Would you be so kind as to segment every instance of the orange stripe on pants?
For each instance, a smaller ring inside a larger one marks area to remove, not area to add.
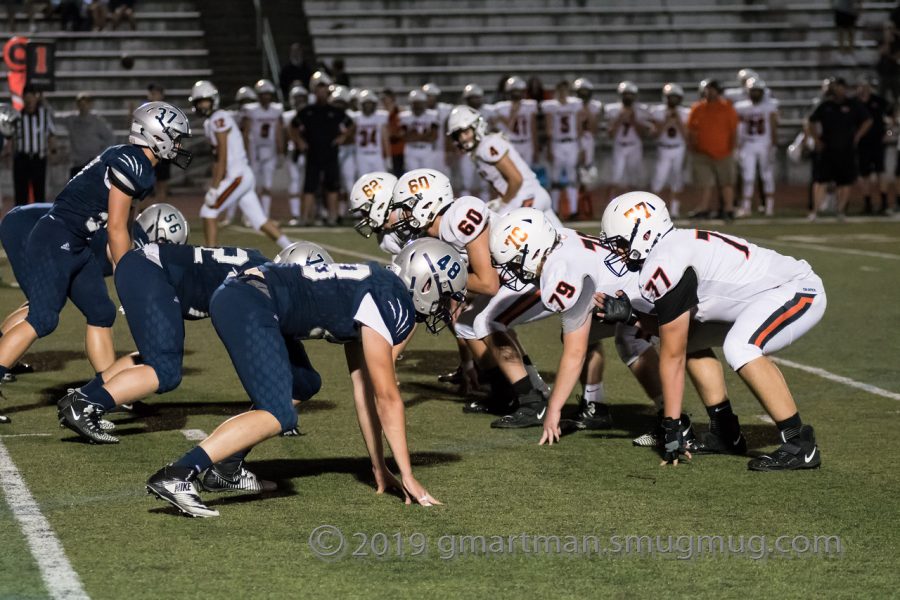
[[[762,348],[771,336],[775,334],[779,328],[784,322],[805,309],[813,302],[814,298],[807,296],[803,296],[790,308],[773,321],[770,325],[757,335],[752,344]]]

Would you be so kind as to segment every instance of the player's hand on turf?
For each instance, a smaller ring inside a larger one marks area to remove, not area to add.
[[[688,460],[692,458],[691,454],[687,449],[684,442],[680,419],[673,419],[667,416],[663,421],[662,425],[664,433],[664,453],[663,460],[659,465],[664,466],[670,464],[677,466],[682,457]]]
[[[406,504],[410,504],[410,497],[419,504],[426,507],[438,505],[442,505],[442,503],[432,496],[429,493],[412,475],[402,476],[402,484],[404,489],[408,495],[406,500]]]
[[[543,444],[553,445],[554,442],[559,443],[561,434],[560,424],[561,412],[558,410],[554,410],[548,407],[543,423],[543,433],[538,445],[545,445]]]
[[[404,499],[406,504],[410,504],[411,500],[403,485],[397,477],[388,469],[385,464],[380,467],[373,467],[373,471],[376,484],[376,494],[381,494],[393,490],[399,492]]]

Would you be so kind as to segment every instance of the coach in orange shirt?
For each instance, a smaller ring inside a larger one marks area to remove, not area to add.
[[[701,203],[697,210],[689,215],[694,218],[706,218],[710,216],[710,206],[711,194],[714,188],[720,189],[723,202],[723,217],[729,220],[733,218],[733,211],[735,168],[733,153],[736,144],[738,116],[731,103],[721,97],[721,87],[717,81],[710,80],[700,84],[703,98],[692,105],[688,121],[688,143],[693,155],[693,175],[694,183],[701,188]]]

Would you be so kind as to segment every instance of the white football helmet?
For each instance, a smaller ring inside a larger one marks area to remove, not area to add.
[[[449,244],[434,238],[423,238],[408,244],[395,258],[393,263],[389,268],[400,277],[411,293],[419,323],[423,321],[430,332],[436,333],[452,322],[451,301],[457,301],[460,307],[464,300],[467,281],[467,267],[461,255]]]
[[[425,103],[427,100],[427,96],[423,90],[419,89],[414,89],[409,92],[408,96],[408,100],[410,104],[419,103]]]
[[[509,93],[515,91],[519,92],[523,92],[527,90],[527,85],[525,81],[521,78],[517,76],[511,76],[505,81],[504,86],[504,92]]]
[[[258,99],[256,94],[251,87],[247,86],[241,86],[237,91],[235,97],[235,102],[240,105],[243,105],[252,102],[256,102]]]
[[[16,123],[20,120],[20,113],[13,108],[10,104],[4,103],[0,105],[0,135],[8,138],[14,136]]]
[[[360,177],[353,186],[349,198],[349,214],[361,219],[355,226],[356,231],[368,239],[372,234],[382,231],[387,220],[393,192],[397,179],[394,175],[386,172],[370,172]]]
[[[320,85],[331,86],[333,82],[331,78],[324,71],[318,70],[313,73],[310,79],[309,86],[309,90],[315,90],[316,87]]]
[[[400,209],[403,214],[392,229],[404,241],[410,239],[428,228],[439,214],[443,212],[455,199],[449,177],[434,169],[423,168],[410,171],[400,177],[394,187],[389,210]]]
[[[175,207],[167,203],[157,203],[146,208],[138,215],[135,221],[142,230],[146,233],[150,243],[164,243],[182,245],[187,243],[190,231],[190,226],[182,213]]]
[[[427,96],[432,97],[439,97],[442,92],[441,88],[436,84],[432,82],[428,82],[423,85],[421,89]]]
[[[620,97],[625,94],[631,94],[636,95],[639,93],[639,89],[637,85],[630,81],[626,80],[619,83],[617,87],[617,93]]]
[[[254,85],[254,91],[258,96],[262,94],[267,94],[276,95],[276,88],[274,84],[271,80],[265,79],[259,79]]]
[[[559,242],[559,233],[542,212],[532,208],[518,208],[502,216],[496,223],[492,222],[489,244],[493,264],[500,269],[500,280],[503,285],[515,291],[521,291],[529,284],[538,280],[545,259]]]
[[[330,103],[346,106],[350,104],[350,90],[346,86],[336,85],[332,89],[329,99]]]
[[[199,80],[192,87],[190,95],[188,99],[193,107],[194,111],[203,116],[209,116],[213,112],[219,108],[220,98],[218,90],[210,81],[204,80]],[[197,102],[208,98],[212,103],[209,109],[204,111],[199,110],[197,106]]]
[[[275,256],[273,263],[294,264],[303,266],[307,266],[323,264],[333,264],[334,261],[327,251],[318,245],[311,242],[303,241],[297,241],[283,249]]]
[[[608,268],[619,277],[627,271],[638,269],[661,237],[674,228],[669,213],[663,200],[654,194],[648,192],[636,191],[621,195],[611,201],[605,210],[601,222],[601,238],[606,246],[612,253],[605,261]]]
[[[289,92],[289,98],[292,109],[298,110],[307,104],[308,98],[308,90],[301,85],[294,85]]]
[[[484,97],[484,92],[482,87],[474,83],[470,83],[465,86],[463,90],[462,97],[466,99],[477,97]]]
[[[458,148],[466,152],[469,152],[475,149],[486,134],[487,130],[487,126],[481,114],[475,109],[466,105],[458,105],[453,108],[449,114],[447,122],[447,135],[451,137]],[[459,140],[461,132],[471,129],[473,135],[470,140],[463,141]]]
[[[742,86],[746,85],[747,80],[751,78],[757,78],[759,77],[758,73],[754,70],[749,68],[744,68],[739,70],[737,74],[737,78],[740,82]]]
[[[580,77],[575,79],[572,85],[572,91],[580,97],[590,97],[594,90],[594,85],[587,77]]]
[[[165,102],[156,101],[143,104],[134,111],[128,143],[149,148],[154,155],[161,160],[168,160],[182,169],[186,169],[192,160],[192,153],[182,148],[182,141],[191,136],[190,124],[185,113],[178,108]]]
[[[666,83],[663,88],[662,93],[664,99],[670,96],[676,96],[682,98],[684,97],[684,92],[683,88],[679,85],[675,83]]]

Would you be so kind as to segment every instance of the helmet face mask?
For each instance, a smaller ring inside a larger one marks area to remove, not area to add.
[[[384,172],[371,172],[363,175],[357,180],[352,189],[349,198],[350,209],[349,214],[360,219],[354,227],[357,232],[369,239],[373,233],[379,233],[383,231],[387,219],[393,191],[397,180],[392,174]]]
[[[614,275],[621,276],[630,271],[636,271],[640,269],[644,261],[660,239],[674,227],[664,202],[657,196],[651,193],[638,191],[626,193],[612,200],[604,212],[601,222],[601,242],[611,252],[605,261],[607,267]]]
[[[486,133],[487,127],[485,121],[477,110],[467,105],[458,105],[451,110],[447,122],[447,134],[458,148],[465,152],[471,152],[476,148]]]
[[[539,281],[545,261],[559,243],[559,232],[546,218],[543,213],[532,208],[519,208],[508,213],[492,224],[489,241],[492,264],[499,269],[501,285],[515,291],[522,291],[528,285]]]
[[[181,169],[186,169],[192,161],[192,154],[182,147],[183,140],[191,136],[190,126],[186,115],[179,109],[165,102],[149,102],[140,106],[134,111],[129,138],[129,143],[149,149],[157,159],[170,161]]]
[[[402,216],[392,228],[401,240],[405,242],[428,229],[439,215],[454,201],[452,186],[448,177],[438,171],[430,169],[416,169],[405,174],[399,179],[394,187],[389,210],[400,209]]]

